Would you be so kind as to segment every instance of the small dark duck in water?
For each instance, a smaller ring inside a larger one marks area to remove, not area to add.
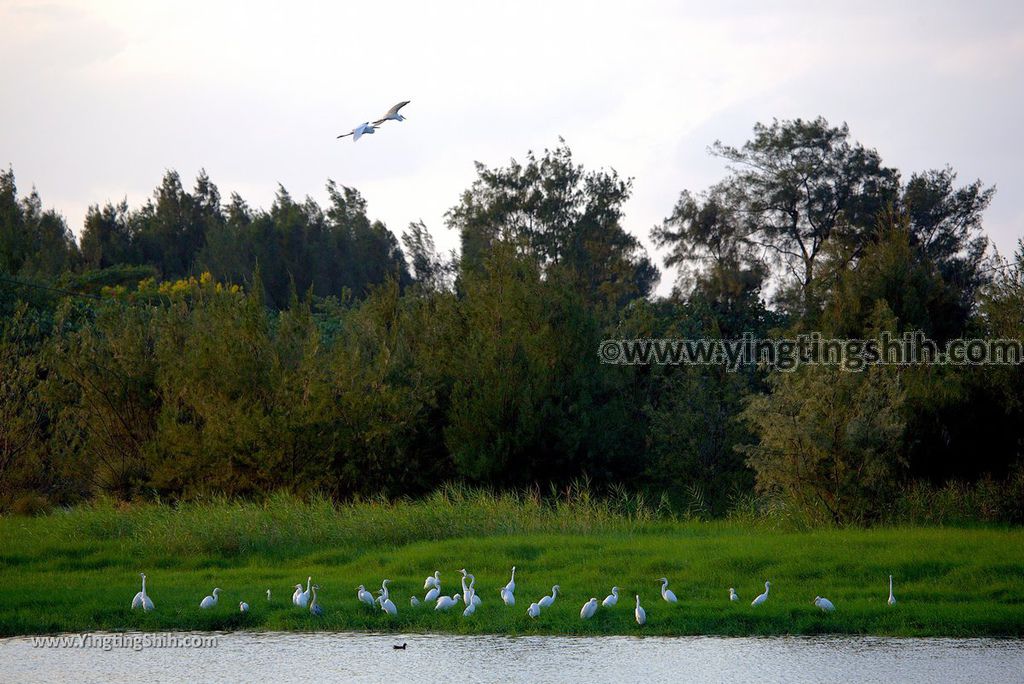
[[[406,642],[401,644],[402,645],[393,645],[393,649],[396,650],[405,650],[407,646]]]

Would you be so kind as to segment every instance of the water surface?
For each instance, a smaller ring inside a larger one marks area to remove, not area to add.
[[[702,637],[527,637],[337,633],[236,633],[216,634],[216,647],[141,648],[110,645],[109,651],[95,645],[116,635],[93,633],[91,647],[68,645],[46,648],[34,645],[34,637],[0,638],[0,680],[7,682],[246,682],[284,683],[309,681],[366,682],[528,682],[532,684],[569,681],[602,682],[895,682],[933,684],[940,682],[1024,682],[1024,641],[987,639],[906,639],[846,636],[746,638]],[[145,635],[130,632],[126,641],[139,643]],[[196,637],[187,633],[165,633],[160,636]],[[393,650],[393,644],[407,643],[406,650]]]

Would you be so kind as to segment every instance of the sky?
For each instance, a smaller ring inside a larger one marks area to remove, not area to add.
[[[127,199],[133,207],[145,202],[168,169],[177,169],[187,187],[204,168],[226,198],[235,191],[255,207],[269,207],[280,183],[294,196],[326,201],[326,179],[360,190],[371,214],[399,235],[410,222],[423,219],[444,251],[459,242],[442,217],[475,178],[475,160],[494,167],[556,145],[560,135],[587,168],[612,168],[635,181],[623,224],[653,251],[648,232],[669,214],[682,190],[700,191],[723,177],[725,164],[707,153],[714,140],[741,146],[757,121],[825,116],[832,123],[848,122],[851,134],[904,174],[950,165],[964,183],[979,178],[998,189],[984,224],[997,249],[1008,256],[1024,232],[1024,4],[1017,2],[598,2],[406,2],[402,0],[369,3],[92,0],[88,2],[0,0],[0,165],[12,167],[22,193],[36,187],[46,207],[57,208],[77,234],[89,205]],[[358,142],[334,137],[408,99],[405,123],[392,123]],[[658,292],[669,291],[673,274],[664,275]]]

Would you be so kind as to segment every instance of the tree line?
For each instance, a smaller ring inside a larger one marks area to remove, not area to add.
[[[1024,337],[1024,248],[1008,260],[997,258],[984,235],[983,216],[995,190],[978,181],[961,184],[950,167],[904,175],[822,118],[761,123],[742,147],[715,143],[710,151],[728,162],[724,178],[705,190],[686,190],[651,239],[665,251],[664,268],[678,275],[670,296],[652,294],[662,274],[637,238],[622,227],[632,182],[612,170],[583,168],[565,144],[496,169],[478,165],[476,179],[444,217],[461,238],[458,252],[439,254],[426,225],[413,223],[398,240],[380,221],[371,221],[359,192],[328,182],[329,207],[294,199],[281,187],[269,210],[253,209],[237,194],[225,202],[204,172],[189,192],[170,171],[147,203],[133,210],[124,203],[90,207],[79,241],[56,212],[45,210],[36,191],[19,198],[12,170],[0,175],[0,504],[9,511],[72,504],[102,494],[125,499],[324,492],[334,497],[421,495],[450,480],[494,488],[557,487],[585,477],[597,488],[623,487],[662,494],[670,505],[700,516],[747,509],[787,511],[809,521],[841,523],[893,520],[913,501],[923,510],[939,491],[975,492],[967,516],[989,520],[1023,520],[1021,367],[875,366],[861,372],[809,365],[787,373],[763,367],[615,366],[601,364],[596,351],[604,338],[787,336],[808,331],[849,338],[918,330],[939,341],[965,336]]]

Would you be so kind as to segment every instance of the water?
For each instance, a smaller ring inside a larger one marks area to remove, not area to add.
[[[4,682],[281,682],[321,681],[402,683],[407,682],[609,682],[896,682],[933,684],[937,682],[1024,682],[1024,641],[984,639],[906,639],[863,637],[684,638],[634,637],[527,637],[329,633],[216,633],[217,647],[150,648],[142,639],[179,639],[201,636],[181,633],[111,635],[94,632],[91,646],[35,647],[32,637],[0,639],[0,679]],[[140,650],[113,643],[115,638],[145,646]],[[392,646],[405,642],[406,650],[394,650]],[[109,650],[96,645],[107,639]]]

